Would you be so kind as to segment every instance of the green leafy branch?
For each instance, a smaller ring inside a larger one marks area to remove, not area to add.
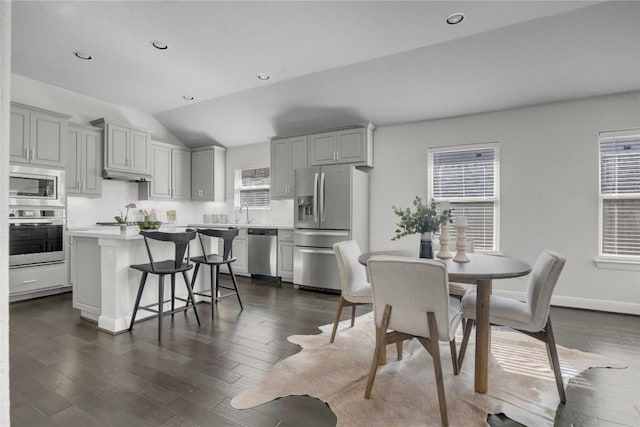
[[[443,210],[441,213],[437,211],[435,202],[432,198],[430,205],[425,205],[420,197],[417,195],[413,203],[415,210],[414,212],[409,208],[404,209],[394,206],[392,208],[395,214],[400,218],[400,222],[396,225],[399,227],[395,230],[396,235],[390,240],[396,240],[408,235],[419,233],[431,232],[435,232],[439,231],[440,225],[451,221],[452,213],[452,209]]]

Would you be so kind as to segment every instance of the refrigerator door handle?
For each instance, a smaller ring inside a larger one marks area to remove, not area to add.
[[[315,173],[314,178],[314,184],[313,189],[314,187],[313,200],[313,217],[314,221],[318,221],[318,173]]]
[[[325,183],[325,173],[321,171],[320,180],[320,198],[321,196],[320,203],[321,201],[320,208],[320,214],[321,216],[320,221],[324,221],[325,219],[325,204],[326,200]]]
[[[330,255],[334,255],[336,253],[331,249],[310,248],[308,248],[296,247],[295,250],[301,253],[316,254]]]

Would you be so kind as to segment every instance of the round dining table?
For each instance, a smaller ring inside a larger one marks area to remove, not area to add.
[[[512,278],[524,276],[530,273],[531,268],[527,263],[510,257],[484,254],[468,253],[470,262],[464,263],[456,262],[451,259],[438,259],[447,265],[449,281],[461,282],[476,285],[477,290],[476,311],[475,375],[475,390],[480,393],[486,393],[488,388],[488,365],[490,350],[490,296],[492,292],[492,279]],[[391,255],[417,258],[417,251],[396,250],[394,251],[379,251],[363,253],[358,260],[361,264],[366,265],[369,258],[375,255]]]

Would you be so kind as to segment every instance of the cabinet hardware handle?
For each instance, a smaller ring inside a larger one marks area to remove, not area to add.
[[[34,283],[38,281],[37,279],[32,279],[30,280],[26,280],[21,283],[25,284]]]
[[[29,152],[28,148],[24,148],[24,156],[26,160],[29,160]]]
[[[35,149],[31,149],[30,152],[31,150],[31,160],[34,160],[35,158]]]

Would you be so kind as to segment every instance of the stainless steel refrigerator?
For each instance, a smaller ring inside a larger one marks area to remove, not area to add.
[[[340,290],[340,279],[333,244],[345,240],[356,240],[363,252],[368,251],[369,241],[369,182],[367,173],[347,164],[339,164],[312,168],[296,169],[294,173],[295,187],[294,212],[294,285],[316,288]]]

